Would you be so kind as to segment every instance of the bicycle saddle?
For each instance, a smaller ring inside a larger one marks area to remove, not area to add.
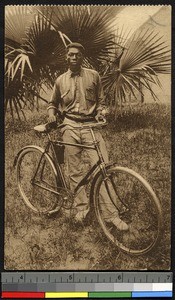
[[[46,133],[48,130],[47,124],[40,124],[42,125],[38,125],[34,127],[34,130],[41,133]]]

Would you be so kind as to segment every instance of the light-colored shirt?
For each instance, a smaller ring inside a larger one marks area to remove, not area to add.
[[[103,90],[100,77],[98,73],[94,70],[89,69],[85,68],[81,68],[79,74],[74,74],[70,69],[65,73],[58,77],[56,81],[53,89],[53,93],[51,99],[49,103],[49,107],[54,107],[62,113],[69,115],[76,116],[74,115],[83,116],[94,116],[98,110],[101,110],[105,108],[105,104]]]

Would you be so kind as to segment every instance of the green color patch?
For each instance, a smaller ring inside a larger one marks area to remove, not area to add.
[[[89,294],[89,298],[132,298],[132,293],[130,292],[90,292]]]

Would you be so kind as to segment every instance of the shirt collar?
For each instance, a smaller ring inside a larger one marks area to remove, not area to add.
[[[82,76],[83,74],[83,68],[81,67],[80,71],[76,72],[72,72],[69,68],[68,70],[68,74],[71,76],[69,77],[73,77],[77,75]]]

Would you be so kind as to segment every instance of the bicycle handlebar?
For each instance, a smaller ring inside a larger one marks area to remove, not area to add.
[[[80,123],[82,124],[78,126],[76,124],[75,126],[71,124],[61,124],[57,126],[57,128],[61,128],[67,125],[70,127],[77,129],[80,128],[94,128],[106,126],[107,124],[106,120],[101,122],[98,122],[94,123],[96,122],[88,123],[89,124],[85,123],[84,124]]]
[[[47,123],[35,126],[34,129],[35,130],[38,132],[43,133],[48,133],[50,130],[55,129],[60,129],[66,126],[67,125],[75,129],[85,128],[92,129],[94,128],[106,126],[107,124],[106,119],[105,121],[93,123],[87,123],[83,124],[81,123],[78,127],[77,125],[75,126],[71,124],[64,124],[64,123],[57,125],[57,123],[55,122],[51,123]]]

